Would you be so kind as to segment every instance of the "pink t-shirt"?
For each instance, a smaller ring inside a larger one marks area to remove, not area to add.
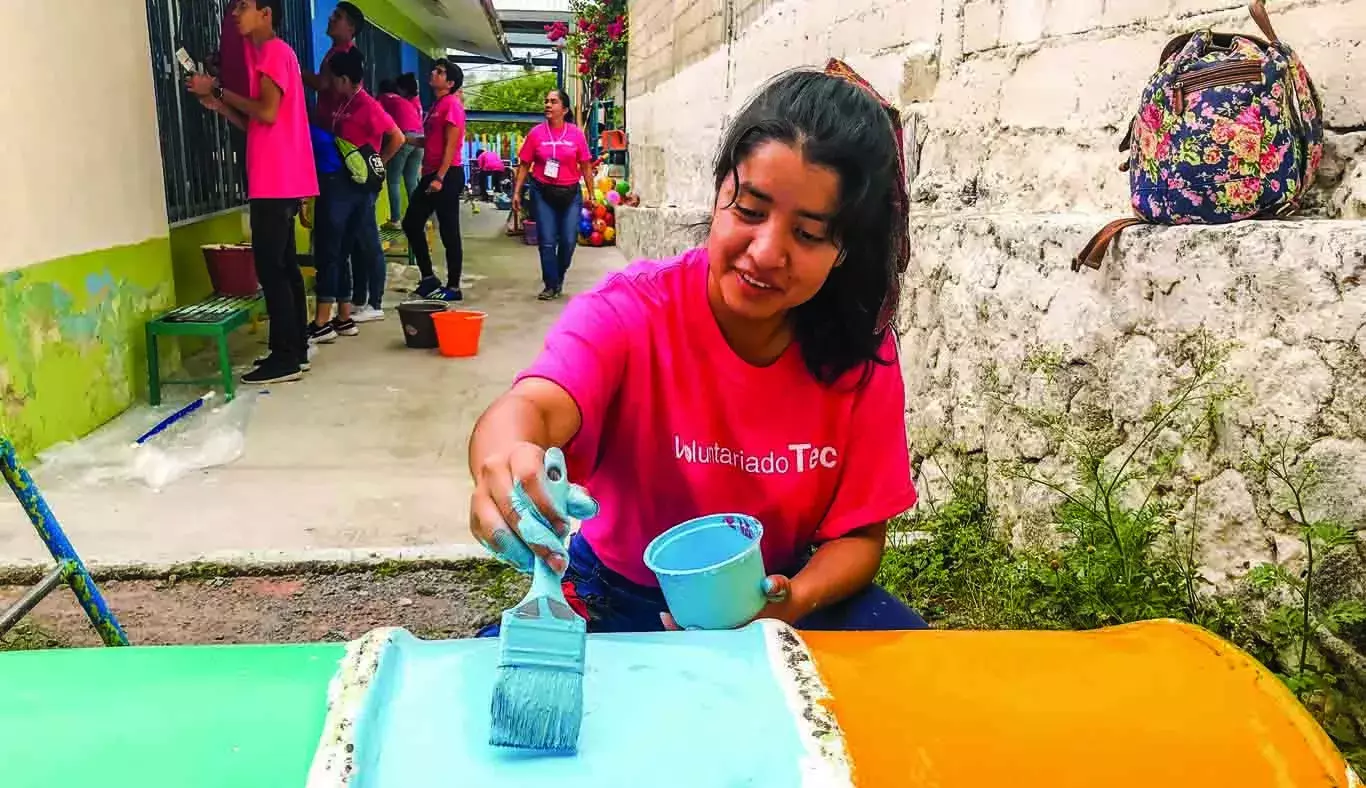
[[[421,131],[422,126],[422,119],[420,105],[416,108],[411,101],[395,93],[381,93],[377,98],[380,104],[404,133]]]
[[[252,199],[301,198],[319,195],[299,60],[289,45],[277,37],[268,40],[255,50],[252,59],[254,70],[250,87],[250,97],[255,100],[261,96],[260,81],[267,76],[283,91],[274,124],[265,124],[253,119],[248,120],[247,143],[248,196]]]
[[[747,513],[763,523],[762,553],[768,573],[792,571],[805,548],[903,513],[916,502],[904,423],[905,393],[893,335],[889,333],[881,355],[894,363],[875,366],[866,387],[856,388],[857,370],[831,388],[820,384],[808,371],[795,343],[772,365],[756,368],[738,357],[724,339],[706,300],[707,252],[699,247],[671,260],[638,262],[570,301],[533,365],[519,376],[547,378],[564,388],[581,408],[582,428],[565,448],[570,478],[584,485],[602,506],[598,516],[583,523],[582,534],[608,568],[641,585],[659,585],[642,558],[649,541],[669,527],[695,517],[723,513]]]
[[[582,130],[575,124],[567,123],[557,131],[552,131],[545,122],[534,127],[524,140],[518,155],[521,162],[532,166],[531,174],[538,181],[555,185],[571,186],[577,183],[581,177],[580,163],[591,161],[592,155]],[[546,177],[544,163],[553,158],[559,162],[557,175],[553,178]]]
[[[424,128],[425,139],[422,171],[424,175],[436,172],[440,169],[446,141],[445,129],[449,126],[454,126],[461,143],[457,145],[451,161],[451,166],[459,166],[463,164],[463,144],[466,122],[465,110],[460,100],[451,93],[437,100],[425,119]]]
[[[358,146],[368,144],[378,152],[382,150],[384,134],[397,127],[395,122],[375,98],[371,96],[362,88],[358,88],[355,94],[349,99],[334,97],[330,105],[334,107],[331,114],[331,129],[334,134]]]
[[[501,158],[497,153],[490,150],[485,150],[478,158],[478,164],[481,170],[486,171],[501,171],[505,168]]]

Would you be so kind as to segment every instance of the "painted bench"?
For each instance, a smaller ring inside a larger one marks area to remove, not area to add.
[[[226,400],[231,401],[235,397],[236,381],[232,371],[227,342],[228,336],[237,329],[255,319],[264,308],[264,300],[260,295],[245,297],[215,295],[196,303],[178,307],[147,323],[146,332],[148,388],[149,403],[153,406],[160,405],[162,385],[198,385],[220,383],[224,390]],[[187,336],[211,339],[217,344],[218,376],[209,378],[179,379],[166,380],[161,377],[159,343],[160,337],[183,337]]]
[[[1360,787],[1329,739],[1275,677],[1243,652],[1198,628],[1172,621],[1145,622],[1090,632],[967,632],[801,633],[767,620],[736,631],[589,636],[584,721],[577,756],[548,758],[489,749],[488,710],[497,652],[496,640],[421,641],[401,630],[378,630],[350,644],[126,648],[0,653],[0,784],[12,788],[69,784],[148,788],[470,786],[811,786],[1085,788]]]

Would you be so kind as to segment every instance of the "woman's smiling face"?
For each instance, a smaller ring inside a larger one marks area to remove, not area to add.
[[[712,306],[745,321],[769,322],[811,299],[820,290],[841,254],[830,233],[830,222],[838,207],[840,184],[838,174],[830,168],[809,164],[798,150],[780,141],[768,141],[755,148],[736,168],[737,177],[725,179],[717,195],[708,243]]]

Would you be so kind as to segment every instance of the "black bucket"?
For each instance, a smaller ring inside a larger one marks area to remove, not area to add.
[[[410,348],[423,349],[434,349],[439,346],[432,314],[444,311],[448,308],[447,302],[431,300],[418,300],[399,304],[398,311],[406,345]]]

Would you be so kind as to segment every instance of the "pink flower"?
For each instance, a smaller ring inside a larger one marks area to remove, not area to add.
[[[1222,158],[1222,154],[1218,148],[1214,147],[1208,147],[1203,153],[1203,160],[1205,164],[1212,165],[1218,164]]]
[[[1260,157],[1259,164],[1262,175],[1266,175],[1272,173],[1278,170],[1281,165],[1286,149],[1285,147],[1278,148],[1273,146],[1269,149]]]
[[[1223,118],[1219,118],[1211,131],[1211,138],[1217,143],[1221,145],[1225,145],[1232,141],[1236,132],[1234,125]]]
[[[577,21],[577,26],[578,30],[583,31],[587,31],[589,28],[589,21],[585,18],[579,18]]]
[[[619,18],[607,26],[607,32],[609,37],[614,40],[618,40],[625,34],[625,23]]]
[[[1236,121],[1238,125],[1244,128],[1260,134],[1262,124],[1261,119],[1260,108],[1258,104],[1253,103],[1244,108],[1239,114]]]
[[[1233,139],[1231,147],[1234,154],[1239,160],[1246,162],[1260,162],[1262,153],[1260,135],[1241,131]]]
[[[1284,88],[1282,82],[1276,82],[1271,89],[1271,96],[1276,99],[1280,99],[1284,94]]]
[[[1162,126],[1163,114],[1160,108],[1155,104],[1150,103],[1144,107],[1140,115],[1140,122],[1142,127],[1156,132]]]

